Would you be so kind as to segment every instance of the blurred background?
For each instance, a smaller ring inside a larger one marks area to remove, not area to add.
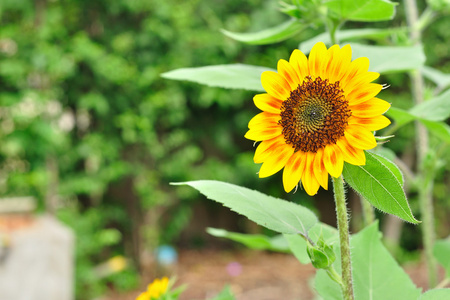
[[[276,266],[303,267],[283,256],[250,252],[239,245],[209,236],[205,230],[209,226],[240,232],[272,234],[189,188],[169,186],[170,182],[204,179],[227,181],[305,205],[319,214],[322,221],[334,225],[334,204],[330,193],[322,190],[313,198],[300,191],[295,194],[284,194],[280,174],[264,179],[257,179],[258,166],[253,163],[253,143],[244,138],[248,122],[258,110],[252,102],[253,92],[214,88],[163,79],[160,74],[177,68],[232,63],[244,63],[274,68],[279,58],[287,59],[300,42],[323,32],[323,28],[309,29],[289,41],[269,46],[250,46],[225,38],[219,31],[222,27],[235,32],[257,31],[280,23],[288,17],[277,12],[278,1],[132,0],[1,0],[0,5],[0,273],[2,264],[14,255],[14,241],[28,248],[36,260],[45,260],[38,251],[40,243],[53,233],[61,238],[50,251],[61,254],[52,258],[64,274],[73,274],[66,289],[76,299],[132,299],[156,276],[180,274],[180,283],[191,282],[191,290],[200,290],[203,282],[222,271],[221,286],[242,272],[241,266],[249,263],[247,280],[260,273],[276,272]],[[381,225],[399,262],[414,264],[420,269],[421,253],[420,227],[402,223],[380,214]],[[441,17],[423,35],[428,65],[449,73],[450,19]],[[448,166],[442,170],[434,187],[438,237],[448,236],[450,204],[448,200],[449,180]],[[409,108],[411,104],[408,75],[403,73],[383,76],[377,82],[391,84],[380,96],[398,107]],[[413,164],[414,126],[410,124],[401,129],[387,146],[407,163]],[[361,211],[354,195],[350,195],[353,233],[361,227]],[[371,27],[403,26],[405,22],[403,7],[399,4],[396,18],[391,22],[373,23]],[[286,268],[283,272],[293,285],[299,282],[297,271]],[[420,219],[414,191],[409,196],[414,215]],[[203,273],[202,264],[211,268],[208,277],[192,277],[196,270]],[[17,278],[34,271],[30,265],[23,265]],[[314,271],[303,265],[305,279]],[[347,24],[350,29],[363,26],[355,22]],[[257,272],[258,263],[267,269]],[[280,280],[280,274],[267,281]],[[33,244],[27,234],[36,237]],[[239,257],[240,263],[230,266]]]

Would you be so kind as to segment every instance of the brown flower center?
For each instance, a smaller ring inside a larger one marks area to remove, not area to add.
[[[304,152],[315,152],[329,144],[335,144],[338,139],[344,135],[344,130],[348,123],[348,119],[351,115],[351,111],[348,107],[348,102],[345,98],[342,91],[339,87],[339,81],[331,85],[327,79],[323,80],[319,77],[313,80],[309,75],[295,90],[291,91],[290,96],[287,100],[283,102],[281,109],[281,119],[279,123],[283,128],[283,134],[287,144],[291,144],[296,151],[300,150]]]

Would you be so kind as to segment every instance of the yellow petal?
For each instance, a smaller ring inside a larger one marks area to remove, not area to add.
[[[375,148],[377,144],[373,134],[371,131],[369,131],[363,127],[358,125],[348,125],[345,130],[344,135],[348,142],[353,146],[360,149],[366,150],[370,149]]]
[[[283,183],[285,191],[289,193],[300,181],[304,171],[306,163],[306,153],[300,151],[296,151],[291,157],[288,161],[283,171]]]
[[[255,104],[260,110],[265,111],[271,113],[280,113],[280,109],[282,104],[282,101],[266,93],[264,94],[259,94],[254,96],[253,100]]]
[[[343,84],[340,85],[340,88],[344,91],[345,91],[344,95],[347,97],[349,94],[354,93],[358,90],[360,89],[364,89],[365,86],[369,84],[380,76],[380,74],[376,72],[365,72],[367,73],[360,74],[354,77],[351,81],[347,81]]]
[[[309,72],[308,61],[305,55],[300,50],[296,49],[292,53],[290,57],[289,62],[293,67],[298,74],[300,84],[302,83],[304,78],[309,75]]]
[[[390,104],[389,103],[376,97],[369,100],[359,104],[355,105],[349,104],[349,107],[351,111],[353,116],[361,118],[369,118],[377,116],[382,114],[388,110],[390,106]]]
[[[252,128],[245,134],[245,138],[256,141],[261,141],[271,139],[278,136],[282,134],[282,127],[279,125],[275,125],[271,127],[258,127]]]
[[[330,175],[336,178],[340,176],[342,173],[344,161],[343,155],[340,149],[337,145],[332,144],[328,144],[324,149],[324,154],[323,158],[324,164],[326,169]]]
[[[285,101],[290,95],[290,91],[291,91],[289,83],[279,74],[275,72],[271,71],[264,71],[261,76],[261,82],[263,87],[267,93],[276,98]]]
[[[369,62],[368,58],[364,57],[360,57],[351,62],[347,69],[348,70],[344,70],[345,73],[340,80],[341,86],[345,86],[350,82],[357,76],[360,74],[363,74],[367,72],[369,67]],[[347,95],[345,94],[345,90],[344,89],[344,94]]]
[[[355,147],[351,146],[345,137],[339,139],[336,144],[340,149],[342,152],[344,160],[345,161],[351,164],[356,165],[365,165],[366,160],[365,157],[364,151]]]
[[[341,81],[342,77],[345,76],[351,62],[352,51],[350,45],[346,44],[348,45],[343,46],[340,50],[332,54],[330,53],[334,58],[331,58],[326,72],[329,76],[330,83],[333,83],[337,81]],[[333,45],[329,51],[334,47]]]
[[[294,152],[294,148],[288,146],[283,147],[278,147],[279,151],[272,153],[272,155],[268,156],[262,165],[259,173],[259,177],[262,178],[270,176],[278,172],[285,166],[287,162]]]
[[[262,112],[253,117],[250,121],[248,125],[249,128],[264,127],[272,127],[276,126],[281,118],[280,114],[275,114],[266,112]]]
[[[296,71],[293,66],[286,61],[287,60],[280,59],[278,62],[277,69],[279,74],[284,77],[287,82],[289,83],[291,91],[296,89],[300,83],[300,80]]]
[[[364,102],[369,100],[373,98],[381,91],[382,87],[382,85],[373,83],[369,83],[369,84],[360,85],[359,87],[354,89],[351,93],[346,96],[346,98],[349,103],[349,105],[356,105]]]
[[[328,172],[327,172],[323,162],[323,149],[318,149],[315,156],[314,161],[314,174],[317,180],[322,187],[327,190],[328,188]]]
[[[391,122],[388,118],[382,115],[375,116],[370,118],[360,118],[352,115],[349,119],[348,122],[349,125],[359,125],[370,131],[374,131],[382,129],[388,126]]]
[[[328,56],[327,49],[324,43],[322,42],[317,42],[313,47],[309,55],[308,62],[310,74],[313,78],[313,79],[320,76],[322,77],[325,72],[324,71],[324,67],[326,67],[328,62]]]
[[[254,158],[254,162],[257,163],[261,163],[265,161],[266,157],[270,156],[274,151],[276,152],[278,147],[286,145],[285,140],[283,135],[280,135],[276,137],[268,140],[262,141],[258,146],[255,152]]]
[[[307,152],[307,159],[306,163],[305,170],[302,176],[302,184],[304,188],[308,195],[312,196],[316,194],[320,186],[320,185],[316,178],[314,174],[314,163],[315,153],[309,152]]]

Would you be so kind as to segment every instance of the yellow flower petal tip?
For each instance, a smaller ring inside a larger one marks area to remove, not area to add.
[[[352,51],[350,45],[346,45],[341,48],[337,45],[328,48],[320,41],[312,49],[308,58],[298,49],[293,51],[288,61],[279,60],[276,72],[270,71],[262,72],[261,83],[267,93],[256,95],[253,100],[256,106],[263,111],[249,122],[249,131],[244,135],[248,139],[261,142],[256,151],[254,161],[262,164],[258,177],[270,176],[283,169],[283,185],[286,192],[292,191],[300,183],[308,195],[315,195],[321,186],[326,189],[328,188],[329,175],[336,178],[341,176],[344,162],[356,165],[365,165],[365,150],[375,147],[376,142],[372,131],[385,128],[391,121],[382,115],[390,107],[389,103],[376,97],[381,90],[381,85],[372,83],[380,74],[368,71],[369,61],[366,57],[351,60]]]

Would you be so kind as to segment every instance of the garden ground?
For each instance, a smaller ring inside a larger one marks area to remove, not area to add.
[[[225,285],[229,285],[238,300],[280,300],[280,295],[287,300],[308,300],[313,299],[313,277],[315,270],[310,264],[302,265],[291,255],[248,250],[242,251],[220,251],[204,250],[200,251],[186,250],[180,253],[179,263],[172,271],[177,277],[176,286],[187,283],[187,288],[179,300],[197,300],[210,299],[217,295]],[[423,263],[405,265],[406,272],[410,275],[417,286],[426,288],[426,271]],[[145,289],[144,285],[140,290],[124,294],[112,294],[105,300],[134,300],[139,293]]]

